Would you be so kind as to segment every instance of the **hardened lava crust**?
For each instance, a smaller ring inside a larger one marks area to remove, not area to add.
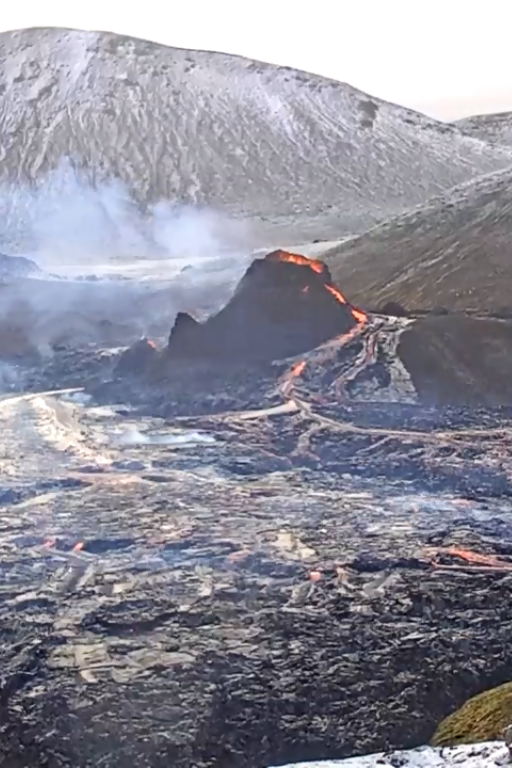
[[[512,506],[512,408],[502,384],[496,402],[486,402],[482,380],[454,391],[446,403],[428,401],[401,346],[420,325],[444,339],[438,325],[429,321],[369,314],[327,291],[331,279],[306,264],[296,264],[292,291],[323,291],[339,303],[327,309],[340,325],[335,333],[277,360],[263,355],[221,355],[233,323],[219,319],[216,355],[196,354],[215,321],[191,322],[188,343],[180,347],[172,335],[161,344],[141,340],[124,353],[74,348],[56,350],[53,358],[19,372],[18,386],[0,400],[3,476],[0,491],[0,763],[9,766],[175,766],[179,768],[255,768],[411,746],[428,742],[440,721],[472,695],[509,680],[511,662]],[[271,343],[297,346],[287,319]],[[451,361],[467,353],[461,343]],[[316,308],[319,337],[324,326]],[[292,263],[276,259],[279,269]]]

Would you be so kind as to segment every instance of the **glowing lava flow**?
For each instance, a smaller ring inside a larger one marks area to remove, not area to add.
[[[344,304],[348,304],[348,303],[342,293],[332,285],[327,285],[326,283],[325,287],[340,303]],[[366,322],[367,318],[365,313],[357,309],[350,307],[351,312],[354,318],[358,323],[362,323]]]
[[[302,360],[297,362],[293,366],[284,376],[281,384],[279,388],[281,395],[285,398],[290,398],[294,385],[294,381],[304,370],[306,366],[306,361]]]
[[[339,290],[334,287],[334,286],[325,284],[325,287],[339,302],[343,304],[347,304],[346,300]]]
[[[325,288],[341,303],[349,306],[352,314],[357,323],[350,331],[321,346],[326,350],[335,347],[343,346],[358,334],[368,319],[365,313],[349,305],[342,293],[332,285],[325,284]],[[307,364],[305,360],[296,362],[286,375],[280,389],[282,395],[287,398],[291,397],[295,379],[302,374]],[[297,263],[306,263],[310,266],[316,262],[284,252],[276,252],[285,256],[291,257],[285,260],[292,261],[302,259]],[[318,262],[323,267],[322,263]]]
[[[322,261],[310,258],[300,255],[281,250],[277,250],[265,256],[267,260],[296,264],[302,266],[306,266],[319,274],[325,271],[326,267]],[[348,302],[340,291],[332,285],[325,283],[325,287],[340,303],[348,305]],[[356,322],[361,323],[366,322],[367,318],[366,314],[360,310],[350,306],[351,312]],[[301,292],[307,293],[309,289],[307,285]]]
[[[361,324],[365,323],[367,319],[367,315],[363,312],[352,307],[351,308],[351,312],[356,321]]]
[[[318,273],[322,273],[326,267],[321,261],[305,257],[297,254],[293,254],[282,250],[277,250],[267,255],[267,260],[291,263],[303,266],[306,266]]]

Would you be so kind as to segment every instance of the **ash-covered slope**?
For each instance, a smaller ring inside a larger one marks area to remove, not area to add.
[[[477,138],[497,144],[512,147],[512,112],[502,112],[500,113],[478,115],[456,121],[454,125],[466,134]]]
[[[430,309],[441,306],[449,309],[497,312],[511,307],[512,262],[510,256],[510,235],[512,219],[512,172],[508,170],[483,177],[432,200],[429,204],[392,219],[362,235],[346,242],[323,255],[330,268],[335,282],[341,282],[351,299],[362,306],[377,307],[388,301],[396,301],[410,309]]]
[[[0,123],[3,179],[37,179],[65,155],[97,177],[121,178],[143,203],[162,198],[220,207],[238,215],[253,216],[284,232],[322,235],[360,230],[392,213],[422,202],[434,194],[481,174],[512,165],[512,153],[507,148],[493,147],[417,113],[374,99],[348,85],[310,74],[224,54],[176,49],[108,33],[50,29],[32,29],[0,34],[0,89],[2,96]]]

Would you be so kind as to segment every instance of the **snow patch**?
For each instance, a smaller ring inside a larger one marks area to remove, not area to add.
[[[416,749],[404,751],[382,752],[366,756],[354,757],[341,760],[307,762],[287,765],[279,768],[493,768],[509,764],[509,752],[503,742],[484,742],[486,743],[443,748],[421,747]]]

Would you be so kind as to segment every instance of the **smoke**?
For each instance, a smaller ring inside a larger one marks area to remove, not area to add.
[[[123,325],[123,344],[161,325],[161,332],[168,331],[178,310],[197,311],[199,315],[213,311],[226,301],[251,259],[252,233],[248,223],[233,219],[223,212],[165,201],[144,208],[137,203],[123,183],[116,179],[95,183],[65,159],[55,170],[49,172],[36,183],[0,184],[0,253],[25,256],[34,260],[53,280],[32,281],[29,287],[21,285],[3,288],[0,315],[1,326],[16,324],[20,317],[24,324],[20,339],[28,335],[39,351],[49,350],[53,342],[68,331],[87,341],[98,341],[98,326]],[[0,357],[2,353],[3,330],[0,326]]]
[[[109,263],[143,259],[178,260],[192,264],[197,259],[212,259],[251,252],[253,237],[248,223],[236,220],[219,211],[165,201],[161,201],[144,209],[134,199],[125,185],[116,178],[94,184],[87,175],[66,159],[36,183],[12,183],[0,185],[0,252],[29,255],[41,265],[56,267],[100,266]]]

